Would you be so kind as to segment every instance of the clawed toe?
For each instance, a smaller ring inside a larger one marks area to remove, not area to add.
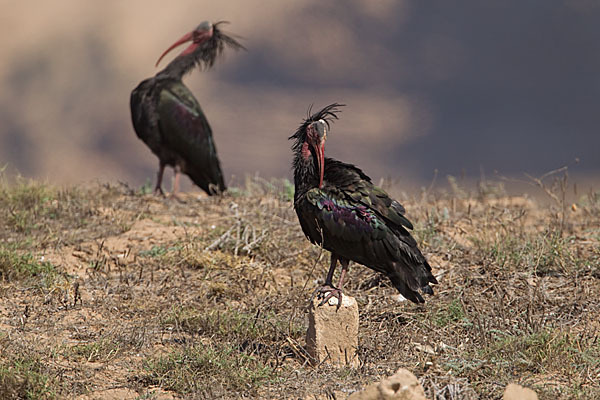
[[[318,299],[322,299],[318,306],[321,306],[325,304],[334,296],[338,301],[337,306],[338,310],[341,305],[342,299],[342,291],[334,286],[328,285],[323,286],[316,289],[311,297],[311,302],[316,295]]]

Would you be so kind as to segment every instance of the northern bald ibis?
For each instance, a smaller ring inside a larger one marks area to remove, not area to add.
[[[155,194],[162,194],[162,179],[165,166],[172,166],[175,171],[173,194],[177,192],[179,185],[180,172],[187,174],[195,184],[211,195],[223,192],[226,188],[210,126],[197,100],[188,88],[182,83],[182,77],[196,66],[203,68],[210,68],[226,46],[236,49],[244,48],[241,44],[220,30],[223,22],[213,24],[205,20],[192,31],[186,34],[167,49],[156,62],[157,67],[164,56],[177,46],[190,42],[189,46],[153,77],[143,81],[132,91],[130,101],[132,121],[136,134],[159,157],[159,167],[155,189]]]
[[[380,188],[374,185],[369,177],[361,170],[355,166],[324,156],[324,147],[331,122],[338,118],[340,104],[334,103],[309,116],[289,139],[293,140],[292,149],[294,153],[293,165],[295,186],[294,207],[303,231],[309,240],[331,252],[331,263],[324,285],[316,291],[322,299],[321,305],[326,303],[331,297],[336,297],[340,306],[343,286],[350,260],[363,265],[387,276],[398,291],[406,298],[415,303],[424,303],[421,293],[434,294],[429,283],[437,283],[430,266],[407,229],[413,229],[412,223],[406,218],[404,207]],[[338,287],[331,284],[338,260],[342,267]]]

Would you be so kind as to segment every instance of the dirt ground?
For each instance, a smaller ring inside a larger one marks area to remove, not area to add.
[[[480,186],[478,190],[423,191],[412,198],[392,186],[387,189],[403,202],[415,227],[414,234],[440,282],[422,307],[403,300],[383,277],[364,267],[351,264],[346,292],[358,299],[360,316],[358,368],[310,367],[305,350],[306,308],[313,289],[325,278],[329,254],[307,242],[301,231],[291,203],[293,189],[287,181],[248,180],[243,189],[233,189],[222,198],[210,198],[198,193],[183,193],[178,199],[157,197],[120,184],[59,188],[20,179],[0,186],[0,391],[5,398],[148,399],[199,398],[257,398],[340,399],[404,366],[418,376],[430,399],[498,399],[507,383],[514,382],[536,389],[541,398],[600,398],[600,196],[594,192],[578,194],[568,203],[554,185],[548,189],[549,201],[537,202],[525,196],[508,197],[496,186]]]

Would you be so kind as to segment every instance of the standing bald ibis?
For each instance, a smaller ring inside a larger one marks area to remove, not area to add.
[[[222,22],[214,24],[204,21],[194,30],[186,34],[167,49],[157,61],[156,67],[164,56],[176,47],[190,41],[192,43],[153,77],[142,81],[131,93],[130,103],[133,126],[137,135],[159,158],[159,167],[155,189],[155,194],[162,194],[162,179],[165,166],[173,166],[175,173],[173,195],[178,191],[180,172],[187,174],[195,184],[211,195],[222,192],[226,189],[210,126],[196,98],[182,82],[182,77],[196,66],[210,68],[218,55],[222,53],[226,45],[236,49],[244,48],[237,41],[220,30]]]
[[[320,245],[331,252],[331,264],[324,285],[316,290],[323,299],[321,305],[333,297],[338,298],[338,308],[341,303],[342,289],[350,261],[356,262],[386,275],[398,291],[406,298],[415,303],[424,303],[421,293],[434,294],[429,283],[437,283],[430,266],[407,229],[413,229],[412,223],[405,217],[405,208],[383,190],[373,184],[368,176],[355,166],[324,156],[324,147],[330,124],[337,116],[341,104],[334,103],[308,117],[289,139],[294,141],[292,148],[294,155],[293,163],[295,188],[294,207],[304,233],[312,243]],[[342,267],[338,287],[333,287],[332,280],[338,260]]]

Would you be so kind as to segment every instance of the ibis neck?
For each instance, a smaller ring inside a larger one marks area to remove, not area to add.
[[[174,79],[181,80],[183,76],[192,70],[196,64],[198,55],[194,51],[192,53],[181,55],[172,60],[163,70],[158,73],[158,76],[162,77],[166,77]]]
[[[295,195],[296,198],[302,195],[311,189],[319,187],[320,176],[319,171],[318,162],[315,156],[309,151],[305,151],[301,148],[296,152],[293,163],[294,173]]]

